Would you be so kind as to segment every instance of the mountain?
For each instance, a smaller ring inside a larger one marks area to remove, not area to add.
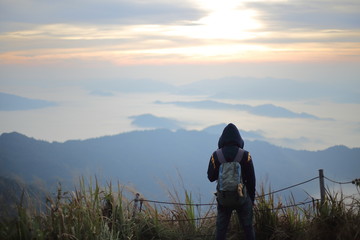
[[[163,200],[167,197],[164,188],[172,189],[173,185],[178,188],[183,186],[205,201],[210,199],[215,188],[215,183],[208,182],[206,173],[210,156],[217,147],[218,138],[221,132],[216,134],[216,129],[220,129],[220,125],[199,131],[178,130],[174,131],[163,129],[129,132],[111,136],[107,136],[85,140],[73,140],[62,143],[36,140],[15,132],[11,133],[3,133],[0,137],[0,176],[11,178],[17,177],[23,179],[26,183],[42,182],[50,189],[54,189],[59,181],[65,186],[71,188],[78,180],[81,175],[86,178],[95,177],[103,184],[110,181],[114,183],[118,182],[133,187],[142,193],[149,199]],[[245,149],[249,151],[253,158],[258,184],[266,183],[271,184],[272,189],[279,189],[318,176],[318,169],[324,169],[325,175],[330,178],[339,181],[347,181],[359,178],[360,160],[360,148],[351,149],[344,146],[336,146],[320,151],[302,151],[279,147],[263,141],[249,141],[245,140]],[[318,196],[318,180],[291,190],[303,198],[308,193]]]
[[[45,202],[47,194],[47,191],[40,186],[39,185],[27,184],[21,181],[21,179],[15,179],[3,177],[0,176],[0,219],[8,217],[12,217],[17,216],[18,211],[17,207],[19,204],[25,207],[30,207],[38,210],[45,209]]]
[[[27,98],[19,96],[6,93],[0,92],[0,111],[10,111],[27,110],[44,108],[49,107],[53,107],[59,105],[55,102],[47,101],[46,100],[34,99]]]

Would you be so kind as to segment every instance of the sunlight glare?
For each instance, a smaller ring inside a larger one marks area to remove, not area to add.
[[[251,38],[252,34],[249,34],[249,31],[257,29],[261,27],[261,24],[254,19],[256,13],[250,10],[225,10],[223,11],[217,11],[204,18],[199,21],[203,25],[203,29],[202,34],[204,38],[216,38],[239,39],[244,39]]]
[[[199,0],[198,2],[199,6],[209,12],[208,14],[197,21],[193,22],[193,25],[184,26],[173,26],[172,31],[167,32],[171,35],[182,36],[199,39],[218,39],[239,40],[250,39],[257,36],[257,30],[262,27],[262,23],[257,19],[258,13],[254,10],[245,8],[241,1],[205,1]]]

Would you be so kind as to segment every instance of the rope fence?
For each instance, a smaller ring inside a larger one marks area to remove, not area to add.
[[[291,189],[318,179],[320,180],[320,185],[321,199],[312,198],[312,200],[301,202],[283,206],[279,206],[274,208],[262,209],[254,208],[254,211],[272,211],[294,207],[295,207],[312,203],[314,204],[320,201],[324,203],[325,199],[325,195],[323,194],[325,191],[324,179],[325,179],[332,183],[341,185],[348,184],[355,184],[356,186],[360,186],[360,179],[355,179],[351,181],[347,181],[343,182],[333,180],[323,175],[323,171],[321,168],[319,171],[319,176],[314,177],[310,179],[297,183],[268,193],[256,196],[256,200],[257,199],[287,190]],[[158,204],[172,205],[183,206],[194,206],[198,207],[203,206],[213,206],[218,204],[216,202],[210,203],[186,203],[172,202],[151,200],[140,198],[138,193],[134,201],[134,216],[138,207],[138,203],[140,203],[140,207],[139,212],[141,212],[143,202]],[[216,216],[208,216],[204,217],[195,218],[187,219],[165,219],[159,221],[166,222],[175,222],[192,221],[196,221],[208,219],[216,218]]]
[[[140,201],[152,203],[163,204],[173,205],[188,206],[210,206],[218,204],[216,203],[178,203],[174,202],[158,201],[154,200],[140,199]],[[299,186],[317,179],[320,177],[315,177],[297,184],[292,185],[284,188],[267,193],[262,195],[256,196],[256,199],[266,196],[270,195],[283,191]]]
[[[218,216],[210,216],[206,217],[193,218],[189,219],[166,219],[158,220],[161,222],[180,222],[195,221],[210,219],[213,219],[217,217]]]
[[[342,185],[347,184],[357,184],[357,186],[360,181],[360,179],[355,179],[351,181],[343,182],[336,181],[329,178],[325,176],[325,180],[326,179],[331,182],[333,183]]]
[[[215,203],[204,203],[206,204],[198,203],[178,203],[174,202],[158,201],[152,200],[140,199],[140,201],[152,203],[165,204],[171,205],[188,206],[197,206],[195,207],[204,206],[211,206],[217,204]]]
[[[284,209],[292,207],[295,207],[308,204],[313,203],[314,205],[316,201],[317,202],[321,199],[314,199],[307,201],[303,202],[299,202],[297,203],[284,206],[280,206],[275,208],[263,209],[254,209],[255,213],[257,211],[266,211],[270,210],[271,211]]]
[[[262,209],[258,209],[256,208],[252,211],[256,212],[267,211],[272,211],[284,209],[292,207],[295,207],[312,203],[315,204],[315,202],[317,202],[321,200],[319,199],[314,199],[307,201],[289,205],[283,206],[279,206],[275,208]],[[216,215],[212,216],[203,217],[195,218],[177,219],[167,219],[159,220],[157,221],[164,222],[179,222],[196,221],[209,219],[213,219],[217,217]]]
[[[270,195],[280,192],[296,187],[304,184],[310,182],[319,178],[319,176],[312,178],[308,180],[295,184],[281,189],[274,191],[258,196],[256,197],[259,198]]]

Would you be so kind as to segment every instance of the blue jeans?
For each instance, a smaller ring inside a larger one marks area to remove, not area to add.
[[[246,201],[241,207],[237,208],[228,208],[221,206],[223,205],[218,204],[217,208],[218,214],[217,213],[216,228],[216,240],[225,240],[226,238],[226,234],[228,226],[230,221],[231,215],[233,210],[236,210],[239,221],[243,228],[245,235],[245,239],[248,240],[255,240],[255,235],[253,227],[253,208],[252,203],[249,197],[248,197]]]

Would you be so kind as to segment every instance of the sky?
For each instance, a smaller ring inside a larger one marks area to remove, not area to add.
[[[0,0],[0,133],[16,131],[37,139],[60,142],[72,139],[86,139],[136,130],[164,127],[174,129],[200,130],[213,125],[234,122],[241,131],[256,133],[253,140],[265,140],[277,145],[297,149],[318,150],[337,145],[360,148],[360,2],[355,0],[265,0],[195,0],[191,1],[169,0],[71,0],[56,1],[34,0]]]

